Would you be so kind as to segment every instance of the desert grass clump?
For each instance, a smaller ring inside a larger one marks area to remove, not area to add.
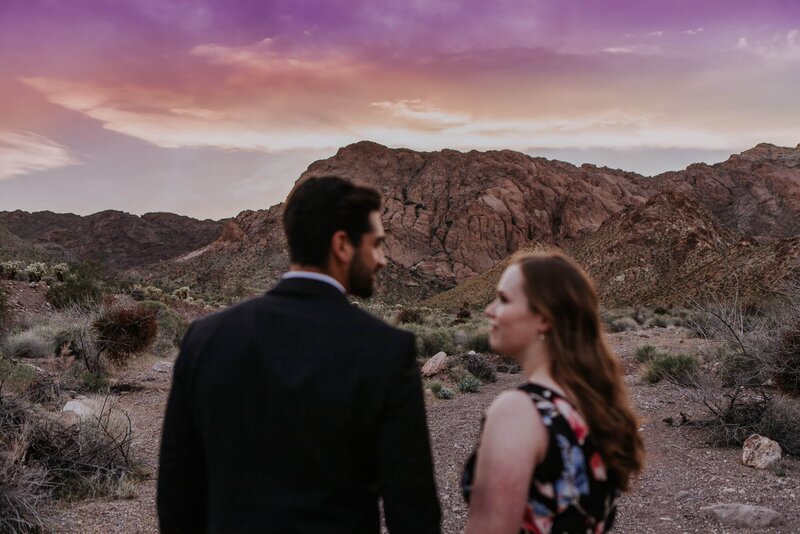
[[[639,329],[639,323],[634,319],[630,317],[622,317],[612,321],[609,328],[610,332],[616,333]]]
[[[459,390],[463,393],[476,393],[480,391],[482,384],[480,380],[471,374],[467,373],[458,383]]]
[[[53,333],[50,329],[43,325],[38,325],[18,333],[7,336],[2,345],[3,353],[9,357],[14,358],[45,358],[53,355]]]
[[[637,347],[634,354],[634,358],[641,363],[646,363],[651,361],[657,354],[657,348],[651,345],[648,344]]]
[[[487,332],[483,331],[479,331],[471,334],[468,338],[465,347],[469,350],[473,350],[480,353],[486,353],[491,352],[491,347],[489,341],[489,336]]]
[[[651,327],[660,328],[666,328],[670,325],[666,316],[660,315],[656,315],[649,323]]]
[[[61,384],[57,378],[28,363],[15,361],[0,357],[0,384],[4,390],[12,393],[19,397],[33,403],[44,404],[51,404],[60,400]]]
[[[495,369],[486,357],[481,354],[467,354],[462,357],[464,366],[469,373],[475,377],[485,382],[496,383],[497,378]]]
[[[420,354],[427,357],[433,356],[437,353],[442,351],[448,354],[452,354],[456,352],[457,346],[453,333],[449,328],[433,328],[421,330],[417,335],[419,343]]]
[[[668,379],[685,386],[692,385],[696,380],[700,366],[697,358],[693,356],[684,354],[677,354],[661,353],[655,355],[647,364],[643,372],[643,379],[647,382],[652,383],[656,383],[664,379]]]
[[[155,311],[144,306],[127,307],[111,308],[100,315],[93,323],[94,330],[97,335],[96,345],[99,352],[103,353],[110,361],[119,364],[127,363],[133,355],[140,353],[152,345],[156,338],[158,332],[158,328]]]
[[[452,388],[447,387],[443,387],[435,394],[437,398],[447,400],[455,398],[455,393]]]
[[[435,396],[438,396],[439,393],[443,387],[442,383],[438,381],[433,381],[428,384],[428,387]]]

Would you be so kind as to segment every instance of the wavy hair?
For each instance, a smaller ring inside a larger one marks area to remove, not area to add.
[[[631,405],[618,359],[606,343],[599,314],[599,304],[596,290],[590,279],[574,261],[560,253],[547,252],[517,257],[514,262],[520,266],[530,309],[548,320],[552,330],[546,338],[552,359],[551,368],[554,380],[573,396],[576,406],[586,419],[588,426],[606,464],[610,481],[623,491],[629,489],[630,478],[642,470],[644,463],[644,445],[638,430],[638,422]]]

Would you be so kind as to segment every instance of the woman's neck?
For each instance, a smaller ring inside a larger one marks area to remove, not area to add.
[[[552,373],[550,356],[546,349],[544,343],[539,343],[527,352],[522,359],[522,370],[528,381],[559,391],[563,390],[553,378]]]

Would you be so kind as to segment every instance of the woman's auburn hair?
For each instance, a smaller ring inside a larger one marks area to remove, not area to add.
[[[616,355],[611,351],[604,338],[599,312],[599,303],[596,290],[588,275],[570,258],[556,251],[521,256],[514,259],[523,274],[526,295],[532,311],[543,316],[552,327],[546,338],[552,360],[551,367],[554,380],[573,396],[578,409],[584,417],[606,465],[610,481],[623,491],[629,489],[630,479],[642,470],[644,463],[644,445],[638,430],[639,425],[630,402],[621,366]]]

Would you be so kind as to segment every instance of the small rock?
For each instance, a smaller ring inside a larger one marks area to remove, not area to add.
[[[440,351],[428,360],[421,369],[422,376],[427,377],[435,375],[447,368],[447,355],[444,351]]]
[[[174,367],[174,363],[166,361],[160,361],[155,363],[152,367],[152,371],[163,373],[167,373],[172,372]]]
[[[471,350],[466,354],[471,355],[476,355],[476,352],[473,350]]]
[[[72,412],[76,414],[81,418],[93,416],[95,412],[95,408],[79,400],[69,400],[64,406],[61,411],[64,412]]]
[[[682,490],[677,492],[674,496],[675,501],[684,502],[691,499],[693,494],[689,491],[685,490]]]
[[[745,440],[743,447],[742,461],[744,465],[760,469],[765,469],[774,465],[780,461],[782,453],[780,445],[776,442],[766,437],[757,434],[753,434]]]
[[[732,526],[755,528],[763,528],[771,526],[779,525],[783,523],[783,516],[779,513],[769,508],[735,503],[717,504],[710,506],[701,508],[700,513],[705,516],[713,518],[724,524]]]

